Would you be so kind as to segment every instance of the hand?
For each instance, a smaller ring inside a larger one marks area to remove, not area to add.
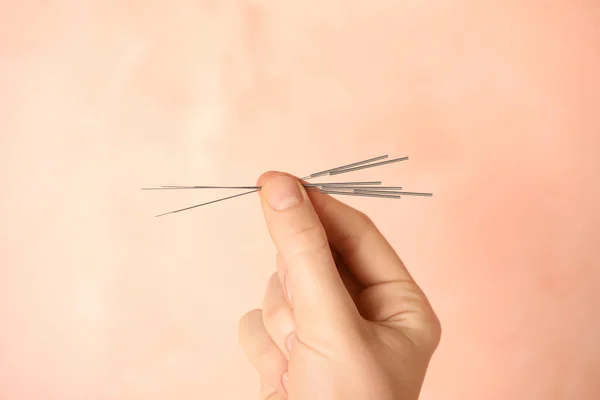
[[[311,192],[309,196],[297,179],[283,173],[267,173],[259,179],[261,202],[270,234],[278,252],[276,260],[277,271],[269,281],[262,310],[254,310],[245,315],[240,322],[240,340],[247,355],[260,374],[262,387],[260,400],[414,400],[418,398],[430,359],[439,342],[441,330],[439,322],[424,294],[413,280],[396,253],[374,225],[365,215],[327,195]]]

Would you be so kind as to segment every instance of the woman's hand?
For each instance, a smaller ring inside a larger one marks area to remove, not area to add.
[[[240,322],[240,339],[246,353],[260,374],[262,385],[260,400],[374,400],[414,400],[418,398],[430,359],[440,340],[440,323],[422,291],[413,280],[394,250],[374,225],[365,215],[327,195],[316,193],[309,196],[297,179],[282,173],[267,173],[260,177],[262,207],[270,234],[278,252],[276,261],[277,271],[269,282],[262,309],[249,312]]]

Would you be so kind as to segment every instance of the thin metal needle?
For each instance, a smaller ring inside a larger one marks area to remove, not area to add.
[[[306,184],[303,186],[312,186],[321,187],[330,186],[334,187],[345,186],[343,187],[350,186],[370,186],[375,185],[373,186],[381,185],[382,181],[367,181],[365,182],[332,182],[322,183]]]
[[[392,193],[400,195],[414,196],[418,196],[429,197],[433,196],[433,193],[414,192],[396,191],[375,190],[363,189],[354,189],[353,191],[357,193]]]
[[[326,170],[314,173],[306,177],[302,178],[299,179],[303,180],[313,178],[320,176],[328,175],[333,171],[344,169],[356,166],[365,164],[383,159],[387,159],[388,155],[385,155],[381,156],[365,160],[349,164]]]
[[[408,160],[408,157],[405,157],[384,162],[369,164],[361,167],[349,168],[352,165],[365,164],[374,160],[387,158],[387,155],[375,158],[335,168],[328,170],[326,174],[330,175],[334,175],[377,166],[387,164],[394,162]],[[261,189],[254,189],[254,190],[215,200],[176,210],[158,215],[156,217],[172,214],[215,203],[230,199],[247,195],[258,191]],[[331,194],[338,194],[371,197],[400,198],[400,196],[371,193],[364,193],[342,192],[334,193],[337,191],[327,190],[323,186],[323,184],[317,184],[315,188],[321,188],[321,192]],[[313,178],[320,174],[325,174],[325,171],[319,172],[300,179],[305,180]]]
[[[340,170],[333,171],[328,174],[330,175],[336,175],[355,171],[374,167],[393,163],[403,161],[405,161],[409,159],[409,157],[403,157],[399,158],[366,165],[357,167]]]
[[[337,190],[321,190],[321,193],[327,194],[338,195],[346,195],[357,196],[368,197],[389,198],[400,199],[401,197],[400,195],[384,194],[377,193],[359,192],[335,191]]]
[[[242,196],[260,191],[261,187],[255,187],[258,188],[250,192],[246,192],[239,194],[203,203],[188,207],[169,212],[163,213],[155,216],[160,217],[165,215],[172,214],[192,209],[206,205],[213,204],[222,201]],[[319,184],[306,184],[304,186],[310,189],[315,189],[313,190],[318,191],[323,187]],[[336,187],[338,186],[333,186]]]
[[[163,186],[159,187],[151,187],[143,188],[140,190],[172,190],[195,189],[261,189],[261,186]],[[365,182],[337,182],[325,183],[303,184],[304,187],[319,187],[330,186],[334,187],[347,186],[360,186],[381,185],[382,181],[369,181]]]
[[[157,215],[155,217],[159,217],[184,211],[211,204],[212,204],[230,199],[247,195],[253,193],[257,192],[261,189],[256,189],[251,191],[242,193],[235,195],[222,198],[208,202],[203,203],[188,207]]]
[[[165,186],[161,187],[151,187],[143,188],[140,190],[175,190],[198,189],[260,189],[260,186]]]
[[[330,188],[335,189],[353,190],[358,191],[372,191],[374,192],[379,191],[400,190],[404,189],[400,186],[376,186],[370,187],[358,186],[354,186],[348,185],[350,186],[335,186]]]
[[[250,192],[247,192],[215,200],[203,203],[188,207],[168,212],[162,214],[156,215],[156,217],[160,217],[165,215],[172,214],[192,209],[206,205],[211,204],[241,196],[256,192],[257,192],[261,189],[257,189]]]

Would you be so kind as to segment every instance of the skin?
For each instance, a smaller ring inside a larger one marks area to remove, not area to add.
[[[262,306],[265,285],[273,271],[274,253],[256,197],[249,196],[158,219],[155,214],[232,194],[228,192],[145,193],[140,186],[179,184],[251,184],[261,171],[280,170],[299,176],[379,155],[410,156],[410,161],[346,176],[435,193],[432,198],[389,200],[337,197],[370,217],[400,255],[426,294],[443,324],[443,338],[430,364],[419,400],[600,400],[600,320],[597,316],[600,302],[600,133],[600,2],[596,0],[343,0],[52,0],[0,0],[0,339],[0,399],[14,400],[238,400],[255,399],[259,384],[237,341],[237,320],[249,309]]]
[[[277,271],[269,280],[262,310],[252,310],[240,320],[239,334],[242,345],[249,359],[261,375],[260,400],[274,400],[288,398],[292,400],[340,400],[395,399],[414,400],[418,398],[430,359],[440,340],[440,323],[423,292],[415,282],[394,250],[366,215],[326,195],[311,193],[310,197],[297,179],[282,173],[268,173],[259,178],[261,202],[268,229],[277,250]]]

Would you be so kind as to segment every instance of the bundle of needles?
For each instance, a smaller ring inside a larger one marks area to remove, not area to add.
[[[381,186],[382,181],[370,181],[368,182],[338,182],[316,183],[302,183],[306,190],[310,192],[314,191],[331,195],[345,195],[393,199],[400,199],[402,195],[411,196],[432,196],[432,193],[412,192],[402,191],[402,187],[398,186]],[[300,179],[302,182],[319,177],[328,176],[333,176],[364,169],[371,168],[408,160],[408,157],[404,157],[386,160],[388,155],[381,156],[333,168],[311,174]],[[142,190],[166,190],[207,189],[253,189],[246,192],[172,211],[157,215],[156,217],[172,214],[231,199],[260,191],[262,186],[161,186],[157,187],[142,188]]]

